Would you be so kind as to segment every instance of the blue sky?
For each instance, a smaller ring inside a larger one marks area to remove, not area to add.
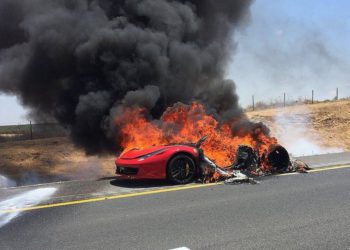
[[[339,0],[335,1],[327,0],[256,0],[251,9],[251,16],[250,21],[236,33],[234,38],[238,45],[237,50],[232,50],[233,58],[227,69],[227,77],[231,78],[237,83],[237,90],[243,106],[250,104],[251,96],[255,95],[257,100],[272,101],[282,98],[285,91],[288,99],[293,99],[309,97],[313,88],[317,99],[334,98],[337,86],[341,97],[350,96],[350,20],[349,16],[350,0]],[[15,124],[27,122],[26,112],[20,105],[15,97],[11,97],[0,94],[0,124]]]
[[[252,7],[252,11],[250,23],[236,34],[235,39],[238,45],[232,61],[227,70],[228,77],[234,79],[237,85],[237,91],[240,96],[242,105],[250,104],[252,94],[259,100],[270,101],[281,99],[285,91],[289,99],[295,99],[309,97],[313,88],[317,99],[330,99],[334,97],[336,88],[339,88],[340,97],[350,96],[350,76],[349,72],[350,44],[350,20],[348,12],[350,8],[350,1],[344,0],[333,1],[327,0],[257,0]]]

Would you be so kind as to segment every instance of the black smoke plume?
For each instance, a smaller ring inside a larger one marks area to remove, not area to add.
[[[136,105],[144,107],[149,110],[150,117],[159,118],[166,108],[178,102],[188,104],[195,100],[203,102],[209,109],[220,117],[243,116],[235,91],[235,86],[232,81],[224,80],[224,71],[232,46],[231,39],[235,28],[249,16],[250,0],[0,0],[0,91],[18,96],[23,104],[31,109],[33,115],[39,119],[53,118],[69,129],[76,144],[85,148],[88,153],[96,153],[117,148],[119,144],[115,140],[116,128],[112,125],[116,109],[122,105],[131,106]]]

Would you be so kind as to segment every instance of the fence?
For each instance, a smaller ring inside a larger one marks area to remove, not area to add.
[[[267,102],[265,98],[263,101],[257,99],[255,95],[252,96],[252,103],[247,108],[247,110],[253,110],[271,108],[283,107],[296,105],[301,104],[312,104],[322,102],[326,102],[342,100],[349,99],[349,97],[344,97],[340,99],[339,96],[339,88],[335,88],[334,91],[334,95],[328,97],[316,97],[316,93],[318,93],[314,90],[311,90],[309,96],[294,98],[290,96],[285,92],[274,100],[270,99],[270,102]]]
[[[67,136],[68,134],[67,130],[66,130],[58,124],[53,123],[39,124],[34,124],[28,123],[30,124],[18,125],[0,126],[0,142],[14,141],[27,140],[44,138],[61,137]]]

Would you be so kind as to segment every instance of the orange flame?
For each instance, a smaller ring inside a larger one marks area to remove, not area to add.
[[[141,108],[124,108],[123,113],[114,121],[120,130],[119,137],[120,144],[125,151],[135,148],[141,149],[157,145],[164,145],[176,143],[195,142],[203,136],[207,135],[209,137],[202,147],[207,157],[213,160],[219,166],[229,166],[234,162],[235,154],[237,147],[242,144],[250,146],[262,153],[268,149],[271,144],[276,144],[278,140],[265,134],[262,128],[258,126],[250,132],[242,127],[237,134],[233,133],[231,128],[241,121],[234,118],[231,122],[220,123],[211,115],[207,114],[203,105],[199,103],[192,103],[191,105],[177,104],[167,109],[159,120],[155,121],[151,121],[147,120],[145,110]]]

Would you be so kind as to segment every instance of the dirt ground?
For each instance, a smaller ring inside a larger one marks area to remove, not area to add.
[[[68,138],[52,138],[36,140],[0,143],[0,174],[15,180],[20,184],[28,184],[41,183],[43,178],[47,181],[99,178],[114,175],[114,155],[100,157],[92,156],[87,157],[83,151],[73,146]],[[350,150],[350,100],[345,101],[341,101],[289,107],[277,109],[270,109],[247,112],[247,116],[251,119],[258,122],[263,122],[271,128],[272,135],[291,135],[293,141],[296,136],[300,137],[307,136],[315,143],[324,147],[340,147],[344,150]],[[302,126],[298,136],[292,133]],[[284,123],[279,125],[281,116]]]
[[[0,174],[4,175],[20,184],[34,184],[42,182],[43,179],[50,181],[89,179],[93,179],[111,176],[114,174],[114,156],[105,156],[101,157],[93,156],[86,156],[84,152],[73,145],[68,138],[51,138],[49,139],[43,139],[23,141],[0,143]]]
[[[247,116],[252,120],[256,121],[260,121],[264,123],[270,128],[272,135],[276,135],[281,134],[281,125],[287,124],[286,128],[282,132],[286,134],[294,134],[291,130],[303,128],[298,136],[306,136],[312,139],[315,144],[324,147],[330,147],[341,148],[345,151],[350,151],[350,100],[341,100],[334,102],[328,102],[304,105],[292,106],[284,108],[260,110],[249,112],[247,112]]]

